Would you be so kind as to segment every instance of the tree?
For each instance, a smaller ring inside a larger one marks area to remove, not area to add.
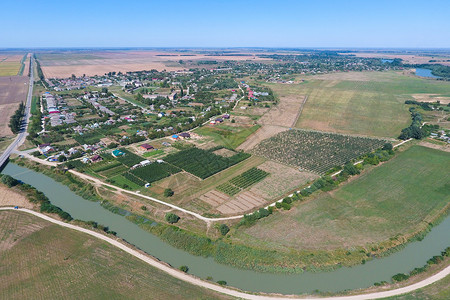
[[[179,269],[180,270],[185,273],[187,273],[189,269],[188,266],[184,265],[182,266],[180,266]]]
[[[18,184],[19,183],[18,180],[17,180],[9,175],[3,175],[1,179],[2,183],[3,183],[9,187],[12,187]]]
[[[166,197],[170,197],[174,195],[174,191],[172,189],[168,188],[164,190],[164,196]]]
[[[218,229],[222,236],[224,236],[230,231],[229,227],[225,224],[220,224],[218,228]]]
[[[173,213],[168,213],[165,215],[165,219],[168,223],[173,224],[178,222],[180,218],[179,216]]]
[[[67,159],[65,155],[61,155],[58,157],[58,161],[61,162],[68,160]]]
[[[388,151],[393,150],[393,145],[390,143],[385,143],[382,148],[382,150],[386,150]]]

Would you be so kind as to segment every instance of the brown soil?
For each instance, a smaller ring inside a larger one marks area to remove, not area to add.
[[[258,207],[264,206],[266,203],[265,201],[250,191],[246,191],[238,194],[236,198],[221,205],[216,209],[224,214],[236,214],[248,212],[253,210]]]
[[[432,103],[433,102],[440,101],[440,103],[446,105],[450,103],[450,97],[437,97],[436,98],[437,94],[414,94],[412,95],[416,101],[424,102],[428,102]]]
[[[33,204],[29,202],[27,198],[16,191],[3,185],[1,185],[0,188],[0,206],[18,206],[24,208],[33,208]]]
[[[254,133],[247,138],[245,142],[240,145],[237,149],[239,150],[248,151],[250,150],[262,141],[275,135],[279,133],[280,132],[288,130],[288,128],[279,126],[265,125],[264,125],[260,128]]]

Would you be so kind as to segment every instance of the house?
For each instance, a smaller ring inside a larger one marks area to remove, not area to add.
[[[230,119],[230,115],[229,114],[225,114],[221,117],[224,119]]]
[[[38,146],[38,149],[40,153],[44,155],[50,152],[52,152],[56,150],[48,143],[45,144],[42,144]]]
[[[93,155],[95,156],[91,157],[91,161],[95,163],[96,162],[102,161],[103,160],[101,156],[97,155]]]
[[[145,161],[141,161],[139,164],[142,166],[145,166],[151,164],[151,161],[147,160],[143,160]]]
[[[180,133],[179,136],[183,138],[190,138],[191,137],[190,133],[184,132],[182,133]]]
[[[211,121],[210,122],[211,125],[215,125],[216,123],[217,122],[213,120]]]
[[[153,150],[154,148],[154,147],[148,144],[143,144],[139,147],[142,149],[146,151]]]
[[[118,157],[123,156],[125,153],[117,149],[113,151],[112,150],[112,155],[117,158]]]
[[[172,139],[177,140],[179,139],[179,136],[175,134],[171,136]]]
[[[224,121],[223,120],[222,118],[216,118],[215,121],[216,122],[220,123]]]

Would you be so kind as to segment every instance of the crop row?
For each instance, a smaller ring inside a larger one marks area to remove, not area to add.
[[[266,158],[321,174],[336,166],[341,166],[350,161],[377,148],[381,147],[385,142],[384,140],[362,137],[357,137],[339,134],[300,130],[289,130],[278,134],[270,138],[263,141],[252,150],[254,154],[260,155]]]
[[[266,172],[255,167],[253,167],[245,172],[231,179],[230,182],[231,183],[236,186],[240,188],[244,189],[260,181],[270,174]]]
[[[139,178],[144,182],[142,185],[146,183],[151,183],[167,177],[173,174],[177,173],[181,171],[178,167],[165,163],[154,163],[149,165],[141,167],[135,169],[130,171],[130,173]]]
[[[173,154],[166,156],[164,160],[194,175],[204,179],[250,157],[250,154],[244,153],[238,153],[230,157],[223,157],[215,154],[210,151],[197,148],[189,148]]]
[[[230,196],[232,196],[240,192],[241,191],[240,188],[237,187],[233,185],[228,182],[226,182],[216,187],[216,191],[217,190],[226,194]]]

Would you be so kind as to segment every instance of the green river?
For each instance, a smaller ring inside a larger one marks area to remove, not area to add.
[[[195,256],[166,244],[157,237],[145,231],[122,216],[113,213],[101,207],[99,203],[88,201],[76,195],[67,187],[46,176],[15,164],[9,163],[2,172],[10,175],[43,191],[53,204],[60,207],[71,214],[73,218],[87,221],[92,220],[108,226],[112,230],[117,232],[117,236],[122,238],[151,255],[177,268],[182,265],[188,265],[190,273],[202,278],[212,276],[215,281],[224,280],[230,285],[247,291],[258,292],[268,292],[288,294],[295,294],[310,293],[316,290],[327,292],[333,292],[370,287],[374,282],[389,281],[394,274],[409,272],[414,268],[423,266],[430,257],[437,255],[450,245],[450,218],[448,217],[442,222],[431,230],[422,241],[409,243],[401,250],[387,257],[372,260],[363,265],[356,266],[349,268],[343,267],[334,271],[313,273],[306,272],[302,274],[274,274],[260,273],[248,270],[243,270],[216,263],[213,259]]]

